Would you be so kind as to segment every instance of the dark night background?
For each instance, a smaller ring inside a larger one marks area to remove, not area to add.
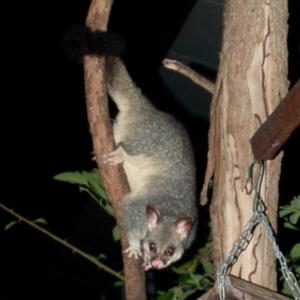
[[[51,178],[60,172],[92,169],[96,166],[91,160],[92,147],[86,115],[82,67],[69,59],[62,50],[61,39],[63,31],[71,24],[84,24],[90,0],[75,1],[66,0],[34,3],[18,1],[7,13],[8,20],[1,41],[6,44],[3,66],[8,68],[5,73],[3,118],[4,122],[3,164],[4,168],[1,202],[32,221],[43,216],[48,222],[47,229],[62,238],[66,238],[81,249],[96,256],[105,252],[110,259],[108,263],[113,269],[122,270],[122,263],[118,248],[109,246],[113,244],[110,229],[114,222],[85,194],[79,192],[76,186],[55,181]],[[124,59],[133,78],[146,94],[159,108],[175,114],[186,126],[192,138],[199,172],[199,188],[201,188],[206,161],[208,118],[210,95],[182,76],[160,67],[162,59],[167,56],[188,64],[213,81],[217,71],[222,29],[222,0],[155,0],[149,1],[127,0],[115,0],[109,28],[122,34],[126,41],[126,51]],[[15,218],[0,208],[0,300],[69,298],[78,299],[121,299],[120,291],[111,285],[116,280],[91,264],[22,222],[5,233],[3,227]],[[300,142],[300,128],[297,128],[285,146],[280,185],[280,205],[288,202],[300,192]],[[289,0],[290,30],[288,39],[289,55],[289,79],[293,85],[299,77],[299,7],[295,0]],[[279,240],[283,251],[294,243],[295,233],[279,229]],[[154,273],[157,286],[169,275],[169,270]]]

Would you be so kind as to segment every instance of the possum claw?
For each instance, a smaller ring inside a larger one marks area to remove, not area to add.
[[[109,153],[104,154],[103,159],[104,157],[104,163],[112,165],[116,165],[122,163],[124,160],[124,156],[123,151],[121,147],[118,147],[117,150],[114,151]]]
[[[128,253],[128,257],[131,258],[132,256],[137,260],[139,256],[143,256],[142,255],[141,251],[136,249],[131,249],[133,248],[129,247],[125,250],[123,251],[126,253]]]

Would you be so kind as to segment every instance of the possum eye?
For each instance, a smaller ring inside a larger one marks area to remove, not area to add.
[[[157,248],[155,243],[154,242],[150,242],[149,245],[149,251],[152,252],[156,252],[156,250]]]
[[[165,252],[166,255],[171,257],[172,256],[174,255],[176,248],[174,247],[168,247]]]

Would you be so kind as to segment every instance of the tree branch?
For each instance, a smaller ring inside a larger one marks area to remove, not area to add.
[[[76,253],[93,263],[98,267],[118,278],[123,281],[125,281],[125,278],[121,275],[97,260],[95,257],[86,253],[64,240],[58,237],[35,223],[34,222],[27,219],[26,218],[10,209],[1,203],[0,202],[0,207],[4,210],[17,218],[21,221],[36,229],[49,237],[59,243],[70,249],[74,253]]]
[[[129,246],[123,228],[121,221],[121,202],[124,196],[130,192],[129,186],[123,168],[119,165],[115,166],[109,165],[105,165],[103,161],[103,155],[113,151],[116,147],[114,140],[110,118],[108,111],[105,79],[104,72],[105,62],[103,57],[85,56],[84,61],[85,85],[87,112],[93,143],[96,160],[106,191],[114,209],[117,222],[121,232],[121,241],[123,250]],[[138,261],[133,258],[129,259],[126,253],[123,252],[123,257],[125,277],[126,300],[146,300],[145,275],[142,266],[141,257]],[[106,31],[112,0],[92,0],[86,21],[86,25],[92,30],[99,30]]]
[[[199,74],[189,67],[175,60],[168,59],[164,59],[163,64],[166,68],[176,71],[184,75],[189,78],[195,83],[199,85],[205,89],[209,92],[213,94],[215,88],[215,84],[211,82]]]

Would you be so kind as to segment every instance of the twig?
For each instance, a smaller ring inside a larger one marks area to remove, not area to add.
[[[68,248],[72,250],[73,253],[76,253],[93,263],[100,268],[118,278],[123,281],[125,281],[125,278],[121,275],[105,265],[97,260],[96,258],[86,253],[67,242],[67,241],[60,238],[50,232],[39,226],[35,223],[34,222],[29,220],[17,213],[7,207],[1,203],[0,202],[0,207],[4,210],[17,218],[21,221],[38,230],[52,239]]]
[[[184,75],[189,78],[198,85],[199,85],[208,91],[213,94],[215,87],[214,83],[211,82],[205,78],[194,71],[194,70],[187,66],[175,60],[168,59],[164,59],[163,64],[165,67],[169,69],[174,70]]]

